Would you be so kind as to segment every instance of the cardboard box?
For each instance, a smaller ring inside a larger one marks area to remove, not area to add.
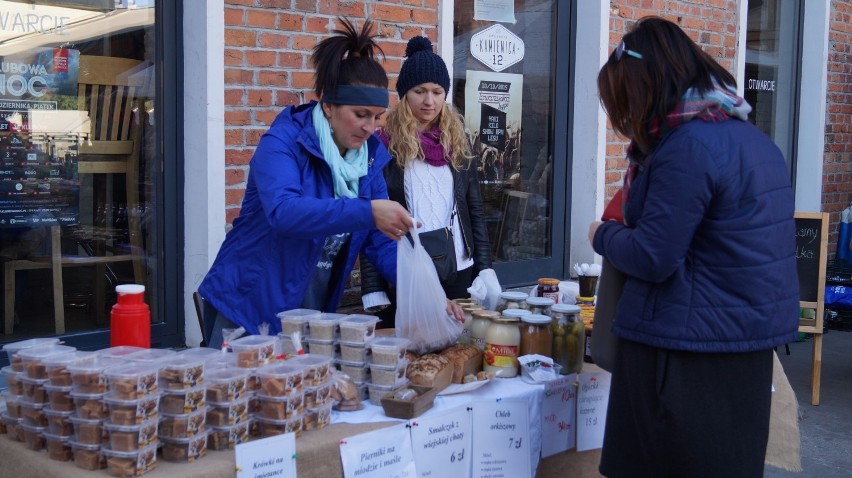
[[[382,406],[387,417],[406,419],[417,417],[427,410],[432,407],[433,403],[438,391],[433,388],[414,385],[408,385],[409,388],[417,392],[418,396],[412,400],[402,400],[393,398],[395,391],[387,395],[381,399]]]

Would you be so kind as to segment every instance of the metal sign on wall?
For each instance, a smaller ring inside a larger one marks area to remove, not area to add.
[[[472,56],[493,70],[499,72],[523,60],[525,52],[524,41],[501,24],[495,24],[471,36],[470,49]]]

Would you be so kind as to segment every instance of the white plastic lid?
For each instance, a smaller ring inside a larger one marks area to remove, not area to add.
[[[520,318],[527,315],[531,315],[531,311],[524,309],[505,309],[501,314],[506,317],[516,318]]]
[[[553,299],[546,297],[529,297],[525,300],[529,305],[542,306],[552,306],[556,303]]]
[[[551,318],[545,315],[539,314],[528,314],[521,317],[521,320],[526,323],[537,324],[548,324],[551,322]]]
[[[2,347],[2,350],[6,352],[11,356],[21,350],[32,347],[54,344],[57,344],[61,341],[57,338],[36,338],[7,344]]]
[[[524,300],[528,298],[528,294],[523,292],[517,291],[505,291],[500,294],[500,298],[511,300]]]
[[[300,308],[280,312],[275,315],[282,320],[287,320],[306,321],[320,318],[322,316],[322,312],[317,310]]]
[[[572,304],[567,304],[559,303],[561,304],[556,304],[552,306],[551,311],[556,313],[579,314],[581,310],[579,306]]]
[[[139,294],[145,292],[145,286],[137,284],[124,284],[118,285],[115,289],[117,294]]]
[[[366,325],[371,325],[380,322],[381,319],[375,316],[363,314],[353,314],[347,316],[341,320],[340,324],[348,326],[354,326],[356,327]]]
[[[366,344],[373,349],[385,352],[404,350],[411,344],[410,339],[399,337],[379,337]]]

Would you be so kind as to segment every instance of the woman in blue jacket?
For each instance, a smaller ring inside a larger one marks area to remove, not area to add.
[[[374,39],[371,22],[366,20],[360,32],[349,22],[343,19],[343,29],[318,44],[311,58],[316,69],[315,92],[321,101],[285,108],[261,139],[252,159],[242,208],[199,290],[208,306],[205,337],[210,347],[221,347],[223,327],[243,326],[249,334],[258,334],[260,324],[268,323],[271,335],[281,331],[277,312],[301,307],[334,312],[343,292],[344,284],[359,253],[363,251],[389,281],[396,282],[396,242],[413,225],[408,213],[398,203],[388,200],[382,170],[391,157],[373,133],[388,104],[388,77],[374,56],[380,50]]]
[[[746,119],[751,107],[735,94],[735,79],[672,22],[654,16],[640,20],[621,42],[598,73],[600,98],[615,130],[632,141],[628,149],[629,166],[625,180],[624,222],[592,223],[588,234],[595,250],[628,276],[611,330],[620,340],[614,367],[600,470],[607,477],[762,477],[768,434],[774,347],[797,339],[799,303],[794,237],[794,203],[788,169],[780,150]]]

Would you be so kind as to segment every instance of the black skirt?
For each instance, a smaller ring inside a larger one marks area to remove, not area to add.
[[[667,478],[731,478],[762,477],[769,429],[773,359],[772,350],[744,353],[695,353],[660,349],[622,339],[613,373],[600,468],[602,475],[611,478]]]

